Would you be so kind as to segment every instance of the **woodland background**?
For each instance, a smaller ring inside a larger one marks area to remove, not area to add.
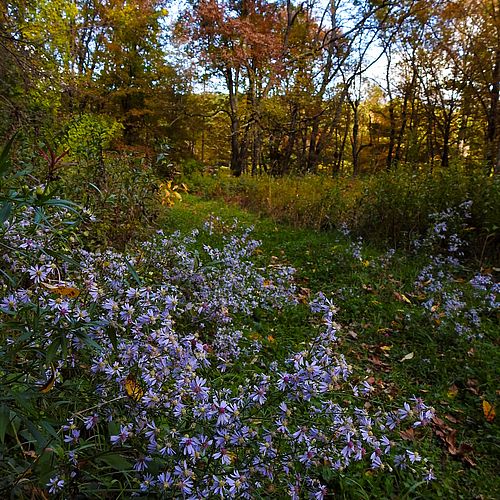
[[[407,164],[417,172],[459,163],[470,169],[481,166],[484,176],[500,170],[499,116],[500,46],[499,6],[497,0],[437,1],[334,0],[327,2],[204,1],[181,4],[154,0],[110,1],[2,1],[1,69],[2,136],[22,127],[43,143],[67,133],[75,143],[86,127],[101,136],[94,146],[105,150],[112,141],[116,150],[143,150],[153,157],[162,151],[175,163],[206,166],[227,165],[235,175],[266,172],[276,176],[292,173],[357,174],[395,169]]]
[[[114,498],[135,495],[208,497],[303,498],[499,498],[498,382],[500,235],[500,0],[238,0],[0,0],[0,144],[0,387],[0,493],[17,498]],[[240,425],[243,439],[227,444],[221,433]],[[286,386],[281,366],[292,371],[299,386]],[[255,228],[255,242],[249,229],[238,229],[234,217]]]

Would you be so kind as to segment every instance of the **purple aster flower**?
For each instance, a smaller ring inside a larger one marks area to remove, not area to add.
[[[221,401],[220,403],[216,403],[215,408],[217,417],[217,421],[216,425],[221,426],[225,425],[230,421],[231,415],[234,410],[233,410],[232,406],[225,401]]]
[[[161,490],[167,490],[171,487],[173,483],[173,479],[170,473],[168,472],[163,472],[157,476],[156,483]]]
[[[301,426],[296,432],[292,434],[292,437],[299,443],[300,443],[307,440],[307,433],[309,429],[305,426]]]
[[[49,488],[49,493],[51,494],[55,494],[59,492],[63,489],[65,482],[65,481],[58,476],[54,476],[54,477],[50,479],[47,485]]]
[[[134,470],[139,471],[143,471],[147,469],[148,467],[148,463],[152,461],[152,458],[148,456],[141,456],[135,463],[133,467]]]
[[[267,390],[267,386],[265,385],[258,386],[260,387],[255,386],[253,387],[253,391],[250,395],[251,400],[261,405],[264,404],[267,398],[266,396]]]
[[[322,500],[327,497],[328,491],[328,490],[326,486],[322,485],[320,485],[317,490],[313,492],[313,498],[316,500]]]
[[[11,294],[6,297],[1,301],[0,306],[2,308],[8,311],[16,311],[17,309],[18,302],[17,298],[13,295]]]
[[[355,445],[353,441],[349,440],[346,445],[342,450],[341,453],[342,455],[345,459],[349,459],[355,452]]]
[[[288,389],[289,386],[292,381],[292,375],[291,375],[287,373],[280,373],[279,375],[279,379],[277,383],[277,386],[280,391],[284,391]]]
[[[409,459],[412,464],[414,464],[415,462],[419,462],[423,459],[422,458],[418,453],[419,452],[414,452],[407,450],[406,452]]]
[[[195,398],[201,401],[205,401],[208,397],[208,387],[206,387],[207,381],[203,378],[197,376],[191,383],[190,386],[191,389],[195,395]]]
[[[186,435],[180,440],[180,444],[183,448],[183,454],[190,456],[194,458],[196,454],[200,448],[200,443],[197,438]]]
[[[160,430],[156,425],[154,421],[152,421],[147,423],[146,428],[149,430],[146,430],[145,435],[150,440],[154,439],[160,434]]]
[[[129,424],[125,426],[123,424],[120,428],[120,433],[117,435],[111,435],[110,440],[113,445],[118,444],[122,444],[130,437],[132,425],[130,424]]]
[[[223,498],[227,492],[226,489],[227,482],[227,478],[219,479],[217,476],[213,475],[212,478],[213,479],[213,483],[212,490],[215,495],[218,495]]]
[[[384,447],[384,452],[385,454],[389,454],[390,453],[392,444],[390,440],[384,435],[385,436],[382,436],[380,443],[381,447]]]
[[[227,449],[225,448],[220,448],[220,450],[213,454],[212,457],[216,459],[220,459],[220,460],[223,464],[228,465],[231,463],[231,458]]]
[[[429,482],[436,479],[435,475],[434,474],[432,469],[430,469],[426,471],[424,475],[424,480],[427,482]]]
[[[29,268],[28,271],[29,274],[31,279],[37,284],[44,281],[48,275],[50,271],[47,267],[43,265],[39,266],[40,265],[36,265]]]
[[[232,496],[236,496],[240,491],[248,489],[248,484],[246,476],[240,474],[239,470],[235,470],[227,479],[227,483],[229,487],[229,492]]]
[[[77,429],[72,429],[70,433],[64,436],[64,442],[74,444],[78,443],[80,436],[80,431]]]
[[[173,444],[171,442],[167,441],[164,446],[159,451],[159,453],[163,456],[172,456],[176,454],[173,448]]]
[[[398,410],[398,414],[400,419],[404,419],[413,415],[413,411],[410,406],[407,402],[405,402],[402,408]]]
[[[92,429],[96,426],[99,421],[99,416],[96,414],[94,414],[90,416],[86,418],[85,417],[84,424],[86,429],[88,430]]]
[[[374,469],[382,468],[383,464],[380,458],[379,454],[375,453],[374,452],[371,456],[371,468]]]
[[[191,479],[187,478],[182,478],[174,484],[180,489],[180,490],[182,494],[191,494],[192,492],[193,486],[193,482]]]
[[[299,455],[299,461],[308,467],[312,465],[313,464],[313,460],[316,455],[316,451],[314,448],[310,448],[303,453],[304,454]]]
[[[152,475],[148,473],[144,475],[142,482],[140,484],[139,488],[141,492],[147,492],[150,488],[154,486],[156,482],[155,481]]]

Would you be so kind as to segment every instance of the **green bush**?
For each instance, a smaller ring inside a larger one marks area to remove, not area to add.
[[[103,151],[109,147],[112,141],[120,137],[123,129],[123,125],[114,119],[103,116],[88,114],[84,114],[75,117],[69,122],[64,143],[68,149],[72,158],[79,161],[83,159],[89,162],[99,162],[102,158]]]

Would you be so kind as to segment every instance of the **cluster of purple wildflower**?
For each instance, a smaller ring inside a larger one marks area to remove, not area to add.
[[[425,296],[422,306],[427,315],[442,329],[451,325],[457,334],[465,336],[470,339],[482,337],[481,329],[482,325],[481,316],[489,314],[498,309],[500,304],[497,300],[500,289],[500,284],[495,282],[492,276],[478,273],[469,282],[469,287],[464,286],[459,278],[460,286],[457,286],[457,278],[463,271],[462,263],[463,251],[466,246],[466,241],[459,236],[460,230],[467,228],[467,222],[470,218],[471,202],[465,202],[455,209],[448,209],[432,216],[434,223],[427,237],[417,243],[417,248],[424,249],[429,256],[429,263],[421,270],[415,284],[417,292]]]
[[[348,250],[350,257],[357,261],[362,261],[363,241],[362,236],[358,236],[355,240],[352,236],[351,231],[348,226],[344,222],[339,228],[339,230],[343,235],[346,239],[348,246]]]
[[[281,264],[259,269],[252,258],[260,243],[252,239],[250,230],[239,231],[212,219],[204,229],[183,237],[179,232],[169,236],[161,232],[128,255],[109,250],[96,252],[68,248],[54,240],[54,226],[36,224],[34,210],[22,209],[3,226],[1,237],[8,252],[1,256],[2,267],[17,280],[2,279],[1,315],[15,319],[18,327],[2,337],[2,353],[8,358],[16,348],[20,383],[27,388],[39,381],[36,377],[51,372],[56,378],[46,397],[67,411],[59,432],[58,453],[54,460],[54,475],[47,485],[49,493],[76,492],[83,483],[96,481],[90,457],[118,454],[131,463],[126,475],[135,479],[132,491],[155,496],[161,494],[192,499],[213,497],[252,498],[271,494],[322,499],[328,494],[328,485],[323,483],[321,470],[341,471],[361,460],[373,471],[411,470],[429,480],[433,477],[432,467],[414,450],[408,449],[398,435],[400,430],[428,424],[434,413],[417,397],[388,412],[368,401],[377,391],[366,381],[352,381],[352,367],[337,348],[342,328],[336,321],[336,305],[321,293],[310,304],[312,314],[320,316],[321,328],[284,362],[254,363],[260,347],[252,339],[249,318],[256,309],[279,310],[296,304],[293,269]],[[88,388],[66,405],[57,398],[67,383],[63,375],[69,368],[82,372]],[[219,232],[220,246],[199,243]],[[64,223],[65,211],[55,215],[56,223]],[[47,352],[53,360],[48,367]],[[35,368],[26,370],[27,361]]]

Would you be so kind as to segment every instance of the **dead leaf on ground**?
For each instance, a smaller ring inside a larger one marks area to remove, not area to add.
[[[469,455],[473,450],[473,449],[470,445],[463,443],[457,446],[456,439],[457,430],[446,424],[443,420],[436,416],[432,417],[432,424],[435,435],[444,443],[449,454],[458,458],[467,463],[473,468],[476,464]]]
[[[451,415],[450,414],[446,414],[445,417],[447,420],[453,423],[457,423],[459,422],[458,419],[457,419]]]
[[[486,420],[491,423],[495,418],[496,414],[494,406],[490,404],[487,400],[483,400],[482,404],[483,410],[484,415]]]
[[[447,394],[448,398],[453,399],[457,396],[458,392],[458,387],[454,384],[448,389]]]
[[[368,361],[370,362],[376,367],[383,371],[388,372],[390,371],[390,365],[387,364],[380,360],[377,356],[373,355],[368,357]]]
[[[311,291],[309,288],[304,287],[300,287],[299,289],[298,298],[301,303],[306,304],[309,302]]]
[[[478,385],[478,381],[475,379],[468,379],[466,382],[467,389],[471,392],[476,395],[479,395]]]
[[[400,435],[402,439],[410,441],[414,441],[415,439],[415,431],[413,428],[409,428],[409,429],[402,431],[399,432],[399,436]]]
[[[393,294],[394,298],[400,302],[404,302],[410,304],[412,304],[411,300],[404,294],[396,291],[394,291]]]
[[[411,352],[407,354],[402,358],[401,357],[400,362],[402,362],[413,359],[414,357],[414,352]]]
[[[393,330],[389,328],[383,327],[385,328],[379,328],[377,331],[378,334],[382,334],[387,335],[393,332]]]

